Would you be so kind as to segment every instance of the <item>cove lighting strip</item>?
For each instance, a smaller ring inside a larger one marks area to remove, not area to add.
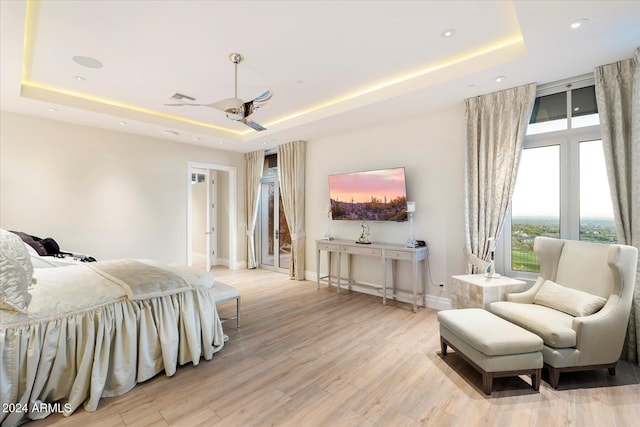
[[[253,130],[239,131],[157,111],[109,99],[31,81],[30,76],[34,49],[32,36],[37,13],[37,2],[33,0],[28,0],[26,8],[23,63],[21,85],[81,99],[145,114],[221,131],[240,136],[244,136],[254,132]],[[517,35],[467,53],[413,72],[380,82],[302,110],[290,114],[270,122],[265,123],[265,127],[269,127],[346,102],[365,95],[432,73],[464,62],[523,42],[523,36],[518,31]]]

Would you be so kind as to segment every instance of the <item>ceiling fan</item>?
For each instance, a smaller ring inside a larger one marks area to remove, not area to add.
[[[227,117],[232,120],[241,122],[257,131],[262,131],[267,129],[265,127],[250,119],[249,116],[257,109],[263,106],[272,98],[273,94],[269,89],[251,101],[245,102],[237,96],[237,71],[238,65],[243,59],[242,55],[238,53],[230,53],[229,58],[234,64],[235,69],[234,76],[234,97],[225,99],[209,104],[196,104],[190,103],[164,104],[168,106],[202,106],[217,109],[225,112]],[[194,99],[183,95],[177,94],[172,97],[178,99]]]

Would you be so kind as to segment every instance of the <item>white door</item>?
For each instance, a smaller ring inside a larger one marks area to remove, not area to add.
[[[217,172],[214,170],[208,170],[207,189],[207,201],[206,205],[207,217],[205,235],[206,233],[206,269],[209,270],[214,266],[218,264],[217,259],[217,243],[218,239],[217,220]]]

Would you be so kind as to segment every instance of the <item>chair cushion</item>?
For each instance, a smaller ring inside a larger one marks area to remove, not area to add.
[[[526,304],[504,301],[490,303],[490,310],[491,312],[537,335],[544,340],[545,345],[556,348],[576,347],[576,333],[572,328],[573,316],[551,308],[540,305],[532,304]]]
[[[28,289],[32,282],[33,272],[33,267],[31,262],[31,258],[21,239],[15,234],[5,230],[0,230],[0,309],[15,311],[26,313],[28,305],[31,300],[31,294],[29,294]]]
[[[608,258],[611,245],[577,241],[565,240],[561,254],[558,260],[556,277],[544,277],[566,287],[576,289],[606,298],[611,294],[614,279],[613,272],[608,263]]]
[[[601,309],[607,301],[605,298],[575,289],[562,286],[547,279],[533,298],[533,304],[541,305],[558,310],[576,317],[581,316],[588,316],[595,313]]]

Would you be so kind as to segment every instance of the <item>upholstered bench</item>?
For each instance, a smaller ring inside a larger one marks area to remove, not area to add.
[[[437,315],[440,329],[442,357],[446,356],[448,345],[483,375],[483,390],[487,395],[491,394],[493,378],[522,375],[531,375],[532,389],[539,391],[540,377],[543,364],[542,350],[544,341],[536,335],[520,327],[498,317],[482,309],[472,308],[466,309],[440,311]]]
[[[216,304],[225,302],[227,301],[236,300],[236,329],[239,329],[240,325],[240,293],[238,289],[226,284],[216,280],[210,290],[212,293]],[[223,323],[226,320],[233,319],[232,317],[228,319],[222,319]]]

